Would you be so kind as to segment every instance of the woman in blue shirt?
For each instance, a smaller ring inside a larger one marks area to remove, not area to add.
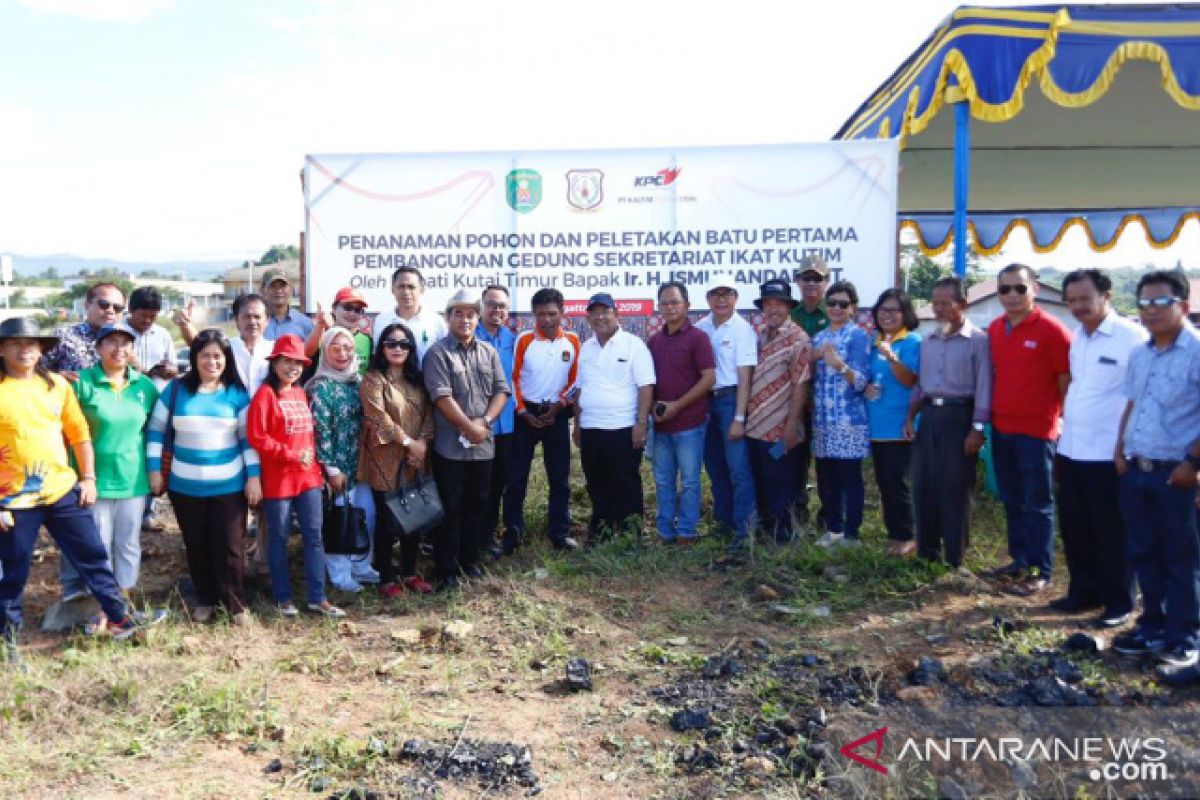
[[[824,298],[830,326],[817,333],[813,340],[815,365],[813,451],[817,464],[818,488],[829,529],[817,542],[818,546],[857,545],[865,498],[861,464],[869,449],[869,426],[863,393],[870,379],[870,342],[867,332],[854,321],[858,303],[857,289],[849,281],[836,281],[827,290]]]
[[[884,521],[889,541],[887,551],[889,555],[905,556],[915,551],[912,496],[909,485],[912,444],[904,437],[903,428],[913,387],[917,381],[921,337],[915,332],[918,322],[911,298],[904,290],[893,288],[883,292],[871,311],[877,332],[871,348],[871,381],[865,393],[870,426],[871,450],[877,484],[880,491]]]

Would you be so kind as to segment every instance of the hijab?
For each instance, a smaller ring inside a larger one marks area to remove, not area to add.
[[[359,371],[359,357],[356,349],[347,367],[341,370],[334,368],[331,364],[327,350],[337,336],[345,336],[353,348],[355,345],[354,334],[345,327],[335,326],[328,330],[322,335],[319,346],[320,362],[310,384],[321,378],[325,378],[344,383],[356,382],[360,380]]]

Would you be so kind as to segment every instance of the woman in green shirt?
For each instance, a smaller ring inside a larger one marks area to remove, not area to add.
[[[145,459],[145,428],[159,394],[154,383],[133,365],[134,332],[125,323],[102,328],[94,345],[100,361],[93,366],[80,372],[73,387],[90,430],[95,454],[98,499],[93,508],[93,514],[119,587],[127,594],[137,585],[141,557],[140,536],[142,516],[149,490]],[[66,573],[75,571],[68,564],[63,575],[64,592],[70,583],[81,579]]]

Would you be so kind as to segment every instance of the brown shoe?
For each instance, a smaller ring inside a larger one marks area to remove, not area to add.
[[[1023,580],[1015,581],[1004,588],[1006,593],[1022,597],[1031,597],[1047,589],[1049,585],[1049,581],[1044,578],[1036,576],[1030,576]]]

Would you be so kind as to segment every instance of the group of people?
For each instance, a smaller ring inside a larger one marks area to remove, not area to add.
[[[302,536],[307,609],[330,617],[344,614],[325,597],[326,578],[346,592],[376,582],[383,596],[456,588],[462,578],[482,577],[484,560],[514,553],[527,538],[526,493],[538,444],[548,486],[546,537],[556,549],[577,549],[569,511],[571,446],[578,449],[592,508],[588,541],[640,529],[644,516],[641,460],[650,457],[657,504],[655,527],[662,542],[686,545],[699,537],[701,470],[711,479],[714,518],[737,554],[757,537],[785,544],[815,526],[821,547],[858,546],[864,506],[864,459],[871,456],[891,555],[942,560],[959,569],[968,545],[977,456],[989,436],[1012,562],[988,573],[1012,593],[1029,598],[1046,591],[1052,571],[1055,503],[1070,577],[1069,591],[1050,606],[1068,614],[1099,608],[1103,628],[1126,624],[1139,586],[1144,608],[1135,628],[1113,643],[1118,653],[1158,655],[1165,679],[1193,679],[1200,645],[1200,534],[1197,530],[1197,468],[1200,464],[1200,340],[1188,320],[1188,282],[1176,272],[1150,272],[1138,283],[1139,326],[1111,308],[1111,283],[1100,270],[1079,270],[1064,279],[1063,296],[1080,326],[1073,333],[1037,307],[1034,270],[1014,263],[998,273],[998,292],[1005,312],[983,331],[970,324],[962,281],[944,277],[933,288],[934,331],[922,339],[912,301],[903,289],[887,289],[861,317],[857,289],[810,256],[791,281],[769,280],[754,299],[764,323],[758,332],[738,313],[738,288],[720,281],[704,287],[708,313],[692,324],[688,286],[674,281],[658,287],[659,329],[646,340],[623,329],[616,301],[604,292],[587,300],[588,340],[566,329],[562,293],[545,287],[531,297],[532,328],[516,333],[509,324],[510,290],[495,284],[476,296],[460,290],[438,311],[423,306],[424,280],[416,268],[399,268],[391,280],[396,305],[368,321],[363,295],[347,287],[313,320],[292,308],[290,280],[279,270],[264,274],[261,294],[241,295],[232,306],[238,337],[196,328],[186,312],[176,313],[192,368],[178,377],[169,335],[153,322],[162,301],[151,288],[133,293],[128,321],[120,288],[100,283],[87,293],[85,321],[48,338],[20,319],[0,326],[0,530],[0,597],[6,641],[15,635],[33,540],[43,523],[62,549],[64,595],[94,594],[117,636],[141,624],[124,599],[137,582],[139,533],[153,496],[168,493],[184,538],[200,621],[222,606],[236,623],[249,624],[243,581],[248,512],[258,509],[259,546],[278,613],[296,616],[285,546],[294,529]],[[388,495],[432,473],[445,517],[432,533],[433,582],[420,575],[420,542],[387,507]],[[373,550],[363,558],[322,552],[322,513],[330,502],[363,510]],[[818,505],[810,510],[808,490],[814,460]]]

